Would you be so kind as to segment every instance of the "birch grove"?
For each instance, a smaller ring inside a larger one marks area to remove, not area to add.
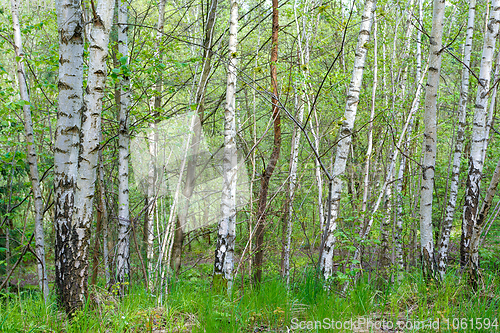
[[[467,329],[498,330],[491,295],[498,295],[500,184],[500,160],[497,92],[500,79],[500,0],[456,2],[433,0],[327,2],[320,0],[269,1],[207,0],[194,1],[60,0],[8,1],[0,4],[0,291],[0,331],[83,331],[101,330],[198,331],[327,330],[322,319],[326,309],[343,321],[361,314],[387,321],[404,311],[411,320],[416,307],[422,320],[444,312],[451,318],[475,317]],[[464,304],[460,309],[444,306],[451,303]],[[398,307],[386,307],[399,299]]]

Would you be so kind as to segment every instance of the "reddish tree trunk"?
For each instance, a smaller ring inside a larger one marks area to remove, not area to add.
[[[254,266],[254,282],[259,283],[262,277],[263,250],[263,246],[267,200],[270,179],[273,173],[280,155],[281,139],[281,122],[278,104],[277,70],[276,65],[278,57],[278,33],[279,29],[278,12],[278,0],[272,0],[273,13],[272,16],[272,44],[270,69],[271,75],[271,83],[273,91],[272,102],[272,114],[274,122],[274,146],[271,154],[269,163],[262,174],[260,191],[259,196],[256,232],[256,238]]]

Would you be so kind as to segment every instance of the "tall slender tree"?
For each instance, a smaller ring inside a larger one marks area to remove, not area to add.
[[[64,1],[55,4],[60,11],[58,17],[61,53],[60,64],[67,63],[75,66],[70,67],[60,66],[59,104],[67,113],[59,116],[57,133],[67,132],[58,136],[63,140],[68,132],[76,132],[71,142],[56,141],[57,163],[65,164],[68,159],[71,170],[56,170],[55,179],[56,191],[71,189],[66,193],[59,192],[56,202],[56,278],[61,300],[67,312],[72,313],[83,305],[85,297],[87,296],[90,236],[90,230],[93,214],[93,200],[95,189],[101,134],[101,115],[106,76],[106,60],[114,7],[114,0],[101,0],[93,10],[93,15],[89,38],[89,65],[86,91],[83,103],[73,104],[70,100],[80,98],[79,92],[83,89],[83,66],[83,27],[79,2]],[[75,117],[78,122],[69,128],[66,128]],[[66,103],[73,106],[80,106],[79,109],[60,105]],[[65,76],[74,76],[75,80],[68,80]],[[67,28],[67,21],[75,24]],[[71,95],[64,94],[74,89]]]
[[[157,189],[157,164],[156,159],[158,155],[158,144],[157,121],[158,111],[161,106],[162,98],[162,76],[159,72],[154,84],[154,94],[150,102],[151,115],[153,119],[150,125],[151,129],[148,135],[149,150],[150,156],[150,161],[148,173],[147,206],[146,212],[147,218],[145,227],[146,251],[148,270],[149,284],[148,288],[152,290],[154,281],[154,241],[155,237],[154,228],[154,222],[158,192]],[[164,31],[164,21],[166,0],[160,0],[158,4],[158,18],[156,35],[155,40],[155,50],[154,57],[156,61],[161,61],[162,57],[162,53],[160,49],[162,36]]]
[[[424,138],[424,155],[422,169],[422,179],[420,195],[420,230],[421,252],[424,273],[428,276],[433,276],[435,271],[434,247],[432,219],[432,206],[434,183],[437,143],[437,125],[436,121],[437,107],[437,98],[441,66],[442,52],[442,42],[445,6],[445,0],[434,0],[433,5],[433,14],[431,34],[429,40],[430,44],[429,67],[425,95],[425,106],[424,123],[425,127]]]
[[[272,106],[272,114],[274,134],[273,149],[268,163],[261,176],[261,183],[259,195],[256,230],[256,234],[254,268],[254,281],[260,283],[262,276],[262,269],[264,253],[263,244],[264,240],[265,220],[267,208],[267,199],[270,179],[274,171],[280,155],[281,145],[281,121],[279,105],[278,106],[279,99],[277,75],[278,47],[279,20],[278,5],[278,0],[272,0],[272,28],[271,45],[270,72],[272,92],[271,100]]]
[[[364,6],[358,38],[351,81],[348,92],[342,125],[339,131],[340,140],[337,145],[335,160],[332,172],[333,179],[333,183],[330,189],[331,201],[331,211],[330,224],[325,226],[326,230],[326,237],[320,261],[320,266],[325,279],[329,278],[333,272],[333,256],[336,239],[335,234],[337,227],[337,219],[339,215],[341,194],[342,190],[342,177],[345,172],[348,156],[351,146],[353,129],[359,102],[359,97],[364,70],[366,55],[368,50],[367,45],[370,39],[371,29],[376,2],[373,0],[366,0]]]
[[[470,243],[474,228],[477,222],[477,215],[480,185],[484,163],[484,151],[485,147],[484,142],[487,138],[486,119],[488,110],[487,105],[490,89],[491,72],[496,40],[498,34],[500,21],[500,0],[492,0],[491,5],[490,16],[485,35],[484,40],[477,92],[473,122],[471,149],[469,160],[469,165],[462,228],[460,254],[460,260],[462,267],[469,265],[469,259]]]
[[[499,160],[491,179],[489,187],[483,200],[483,204],[474,227],[471,239],[470,260],[471,265],[469,273],[473,287],[477,288],[480,279],[479,262],[479,245],[483,228],[485,224],[493,199],[496,194],[498,185],[500,181],[500,160]]]
[[[128,3],[124,0],[118,0],[118,52],[121,57],[120,62],[124,68],[122,71],[124,75],[120,78],[119,101],[119,117],[118,142],[119,146],[118,169],[118,180],[119,184],[118,193],[118,223],[119,227],[118,234],[117,254],[116,265],[116,282],[120,284],[119,289],[121,294],[123,295],[130,273],[130,225],[129,202],[129,148],[130,144],[129,125],[130,94],[129,87],[130,83],[128,75],[129,56],[128,45]]]
[[[24,126],[26,141],[27,157],[34,201],[35,225],[35,237],[37,261],[37,269],[39,284],[46,304],[49,290],[48,287],[47,272],[45,256],[45,245],[43,223],[43,201],[38,167],[36,147],[35,146],[29,94],[24,65],[24,56],[19,18],[19,4],[18,0],[11,0],[11,7],[14,35],[14,41],[17,70],[17,75],[21,99],[23,102],[23,110]]]
[[[55,134],[54,153],[55,233],[55,281],[60,301],[65,307],[67,311],[71,311],[80,305],[81,284],[77,282],[79,278],[73,267],[77,250],[77,244],[72,240],[77,231],[73,221],[75,196],[77,179],[81,121],[81,114],[84,108],[83,97],[83,62],[84,40],[84,25],[79,1],[65,0],[57,0],[56,4],[59,38],[59,79],[58,116]]]
[[[218,236],[215,254],[214,275],[214,283],[219,283],[219,287],[227,286],[228,293],[232,290],[236,222],[236,201],[237,167],[236,132],[236,97],[237,63],[237,44],[238,22],[238,0],[231,0],[230,5],[230,21],[229,44],[228,50],[229,57],[226,94],[226,103],[224,117],[224,144],[222,200],[221,205],[222,217],[219,223]],[[219,281],[215,280],[219,277]]]
[[[456,138],[453,159],[453,164],[449,192],[450,192],[445,217],[442,227],[437,255],[438,273],[443,280],[446,269],[450,237],[450,233],[453,223],[458,192],[460,166],[463,147],[465,124],[466,126],[467,105],[467,101],[469,93],[469,70],[471,59],[474,26],[476,6],[476,0],[470,0],[469,5],[468,21],[466,35],[465,44],[463,52],[463,63],[461,87],[459,103],[459,113]]]

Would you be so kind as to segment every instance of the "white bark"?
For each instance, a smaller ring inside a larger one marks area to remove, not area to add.
[[[335,237],[335,233],[337,226],[337,218],[339,213],[342,188],[342,181],[341,177],[344,175],[349,151],[352,139],[352,133],[354,126],[359,98],[367,50],[367,45],[369,41],[373,15],[375,8],[375,1],[371,0],[366,0],[361,22],[352,76],[347,98],[343,122],[339,133],[340,139],[337,145],[336,156],[332,174],[333,178],[331,205],[331,215],[321,258],[320,263],[320,267],[326,280],[333,274],[333,260],[334,246],[336,241]]]
[[[156,124],[151,124],[151,129],[148,136],[150,159],[148,174],[147,205],[146,215],[147,213],[146,230],[147,234],[146,239],[146,252],[148,271],[148,279],[149,283],[148,288],[151,292],[153,290],[154,276],[154,233],[154,213],[156,208],[157,198],[157,192],[155,188],[156,183],[156,169],[157,147],[158,137]]]
[[[373,31],[374,49],[373,72],[372,99],[371,104],[370,118],[368,126],[368,139],[366,157],[364,175],[363,193],[362,202],[361,213],[363,216],[366,212],[368,199],[369,189],[369,181],[370,161],[372,157],[373,145],[373,124],[375,117],[375,110],[376,94],[378,82],[378,57],[377,28],[376,14],[374,14],[374,24]]]
[[[292,137],[290,163],[290,171],[287,204],[285,211],[285,218],[284,239],[282,276],[286,279],[286,284],[289,285],[290,269],[291,238],[293,229],[293,201],[297,184],[297,174],[299,147],[301,135],[301,131],[295,124],[294,126]],[[300,74],[304,76],[303,82],[308,80],[309,74],[308,70],[310,47],[310,31],[305,30],[311,27],[307,24],[306,13],[302,16],[303,22],[301,30],[296,10],[297,4],[295,0],[294,7],[295,20],[298,37],[298,51],[300,60],[299,67]],[[304,113],[305,105],[307,98],[306,92],[307,88],[306,83],[295,87],[295,107],[297,111],[297,121],[302,124]],[[319,174],[320,178],[316,174],[318,184],[321,184],[321,174]],[[322,214],[320,212],[320,222]],[[306,11],[308,7],[306,3]]]
[[[54,155],[55,223],[55,258],[56,284],[61,301],[67,311],[71,311],[79,304],[74,295],[79,293],[78,286],[75,282],[76,277],[71,268],[73,263],[72,252],[72,245],[74,206],[74,198],[76,187],[79,147],[79,138],[81,122],[81,113],[83,109],[83,25],[79,1],[57,0],[56,4],[59,38],[59,89],[57,125],[55,134]]]
[[[157,198],[156,183],[157,185],[156,164],[156,160],[158,153],[158,137],[156,125],[156,120],[157,110],[161,105],[161,99],[162,85],[161,74],[157,74],[159,75],[154,86],[155,94],[151,99],[150,108],[152,112],[153,122],[150,126],[151,127],[151,131],[148,135],[150,158],[150,162],[148,174],[148,187],[147,194],[148,200],[146,233],[147,231],[146,254],[148,265],[149,286],[148,287],[150,291],[153,290],[153,285],[154,281],[153,277],[154,273],[154,251],[153,247],[154,239],[154,213],[156,208]],[[161,0],[159,3],[159,13],[157,25],[157,31],[155,41],[155,58],[161,58],[160,43],[164,28],[164,17],[166,0]]]
[[[15,53],[17,68],[17,76],[19,85],[21,100],[24,101],[23,110],[24,125],[27,147],[27,156],[30,172],[30,177],[34,199],[35,217],[35,242],[36,246],[35,250],[37,258],[37,269],[39,285],[43,295],[45,303],[47,303],[48,293],[48,285],[45,260],[45,248],[43,224],[43,202],[37,161],[37,157],[34,140],[33,129],[30,106],[30,100],[23,61],[24,56],[19,18],[19,4],[17,0],[11,0],[11,6],[14,36]]]
[[[390,229],[392,217],[392,204],[391,200],[392,194],[392,185],[385,186],[384,205],[384,217],[383,217],[380,229],[381,239],[381,249],[379,265],[383,272],[389,272],[391,264],[391,259],[389,251],[390,235]],[[393,180],[394,168],[391,168],[390,172],[387,176],[390,184]]]
[[[93,217],[93,199],[95,191],[95,184],[97,179],[98,153],[100,148],[102,101],[104,93],[106,76],[106,61],[108,49],[109,35],[112,23],[114,4],[114,0],[106,0],[98,3],[89,38],[89,67],[86,91],[84,99],[85,105],[82,117],[82,124],[80,138],[80,153],[78,166],[77,187],[75,194],[75,214],[74,221],[76,238],[74,242],[76,250],[73,254],[75,259],[74,268],[82,278],[78,281],[80,289],[84,291],[77,296],[83,304],[87,291],[88,256],[90,243],[90,229]]]
[[[218,236],[215,254],[214,279],[218,275],[223,275],[223,279],[227,282],[227,289],[229,293],[232,287],[234,262],[235,229],[236,223],[236,196],[237,174],[236,130],[235,118],[236,116],[236,102],[235,97],[236,91],[237,69],[237,48],[238,18],[238,4],[237,0],[230,0],[230,21],[229,44],[228,52],[229,56],[224,129],[224,147],[223,170],[223,185],[221,205],[222,217],[219,226]]]
[[[288,206],[286,210],[287,214],[286,219],[285,241],[283,255],[283,268],[282,275],[286,280],[287,285],[289,284],[290,262],[291,239],[293,227],[293,201],[297,184],[297,179],[298,157],[301,132],[295,125],[294,127],[291,146],[290,167],[289,185],[287,203]],[[301,124],[303,120],[305,96],[301,95],[299,96],[296,90],[295,97],[295,104],[297,111],[298,109],[297,119]]]
[[[473,127],[471,145],[471,151],[469,161],[469,167],[462,228],[461,249],[461,265],[465,267],[469,262],[470,241],[477,219],[477,212],[479,200],[479,192],[482,172],[484,164],[484,156],[485,142],[487,138],[486,122],[488,94],[490,87],[491,72],[494,49],[499,28],[500,10],[500,0],[492,0],[489,23],[484,40],[482,56],[479,77],[479,85],[477,91],[475,110],[473,121]]]
[[[106,285],[108,287],[110,287],[111,280],[110,263],[110,252],[112,252],[112,243],[109,239],[110,232],[109,223],[108,213],[107,209],[104,180],[104,167],[103,162],[102,151],[100,151],[99,162],[99,173],[98,177],[100,199],[99,206],[101,210],[101,222],[103,226],[103,251],[104,269]]]
[[[315,157],[315,173],[318,190],[318,213],[320,224],[320,230],[324,230],[325,220],[323,206],[323,181],[320,161]],[[314,140],[314,149],[319,153],[320,145],[320,138],[319,134],[320,130],[320,126],[316,110],[316,107],[313,111],[314,119],[314,125],[312,120],[310,124],[311,128],[311,132]]]
[[[444,22],[445,0],[434,0],[432,28],[430,39],[430,45],[429,68],[426,89],[424,123],[425,127],[424,136],[424,154],[422,170],[422,182],[420,196],[420,231],[421,251],[424,273],[430,275],[434,274],[435,269],[433,231],[432,228],[432,207],[437,141],[437,127],[436,123],[437,105],[437,97],[441,64],[443,26]]]
[[[118,222],[119,226],[118,235],[116,268],[116,282],[120,283],[120,290],[123,295],[124,284],[129,279],[130,271],[130,227],[129,204],[129,148],[130,144],[129,127],[129,111],[130,103],[129,78],[125,75],[120,80],[120,102],[119,121],[118,144],[119,153],[118,160]],[[119,0],[118,15],[118,52],[122,58],[126,58],[125,66],[129,66],[128,37],[127,33],[128,29],[127,21],[128,17],[127,1],[123,0]]]
[[[490,183],[489,187],[483,200],[483,204],[480,212],[477,219],[477,222],[474,226],[473,233],[471,239],[471,244],[470,257],[472,273],[474,274],[473,277],[477,277],[479,268],[479,245],[482,231],[486,221],[493,199],[496,194],[497,188],[500,181],[500,160],[499,160],[496,167]]]
[[[470,76],[468,67],[470,67],[475,16],[476,0],[469,1],[469,9],[468,20],[464,50],[461,88],[461,92],[459,102],[458,120],[457,131],[450,186],[449,190],[450,194],[446,210],[446,214],[443,222],[439,244],[438,255],[437,261],[440,278],[443,279],[446,269],[451,228],[452,228],[458,192],[460,165],[463,146],[467,109],[467,100],[469,93],[469,78]]]
[[[492,126],[493,126],[493,121],[495,112],[496,100],[498,85],[497,83],[500,79],[500,52],[497,52],[497,56],[495,62],[495,72],[494,76],[493,81],[490,82],[495,85],[491,88],[490,95],[490,101],[489,106],[488,117],[486,123],[485,136],[485,140],[483,143],[483,147],[482,158],[484,162],[486,155],[487,149],[490,138],[489,134]]]

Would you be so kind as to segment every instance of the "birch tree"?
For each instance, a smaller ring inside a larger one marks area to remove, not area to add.
[[[478,216],[476,224],[474,226],[473,233],[471,238],[470,261],[471,265],[470,270],[470,276],[473,287],[477,288],[478,283],[480,279],[479,264],[479,247],[482,231],[492,204],[493,199],[496,194],[497,188],[500,181],[500,160],[499,160],[496,167],[490,182],[490,184],[483,201],[482,207]]]
[[[442,226],[437,259],[438,271],[441,279],[443,279],[446,269],[450,237],[450,233],[453,223],[458,193],[460,165],[463,147],[465,124],[466,126],[467,102],[469,91],[469,69],[471,60],[472,46],[474,27],[476,4],[476,0],[469,1],[469,8],[467,28],[464,48],[463,53],[463,64],[458,116],[457,132],[454,152],[450,186],[449,189],[450,193],[446,210],[446,214]]]
[[[68,312],[72,312],[81,307],[87,294],[90,238],[90,230],[93,214],[93,202],[101,134],[101,115],[106,76],[106,60],[114,7],[114,0],[101,0],[93,10],[93,18],[89,38],[89,66],[86,91],[83,104],[79,103],[80,109],[69,109],[67,114],[59,117],[57,131],[76,132],[74,140],[62,149],[60,143],[56,142],[56,151],[60,149],[59,163],[64,164],[69,158],[72,169],[65,174],[56,172],[56,189],[64,184],[58,177],[70,179],[71,190],[70,197],[60,203],[61,197],[56,198],[58,205],[63,204],[63,214],[72,213],[66,219],[58,217],[56,208],[56,237],[60,242],[56,241],[56,262],[56,278],[62,302]],[[61,11],[58,16],[62,52],[60,63],[70,62],[75,67],[67,68],[60,66],[59,103],[74,105],[68,100],[75,99],[79,100],[79,89],[83,87],[83,71],[80,77],[80,66],[83,70],[83,43],[81,48],[82,54],[76,52],[83,41],[82,35],[83,31],[79,3],[62,2],[55,5]],[[61,78],[61,74],[78,78],[66,86]],[[63,123],[66,117],[75,117],[78,122],[69,128],[65,128],[69,122]],[[65,30],[68,21],[74,23],[68,37]],[[61,90],[73,90],[74,94],[68,96],[61,94]],[[68,43],[72,48],[66,50]],[[75,156],[67,155],[73,152]],[[81,119],[81,128],[78,126]],[[71,204],[71,210],[67,207]],[[77,88],[72,85],[81,86]]]
[[[49,292],[45,256],[45,247],[43,223],[43,212],[44,208],[38,168],[37,155],[34,141],[33,126],[30,105],[30,99],[24,65],[24,56],[19,18],[19,4],[18,0],[11,0],[11,7],[14,35],[14,41],[17,70],[17,75],[19,86],[21,100],[23,101],[23,108],[24,128],[26,140],[27,158],[29,166],[30,177],[34,201],[35,225],[35,240],[36,246],[35,250],[37,258],[37,269],[39,285],[43,295],[46,304]]]
[[[342,177],[345,172],[348,155],[351,146],[352,136],[359,98],[367,50],[367,45],[369,41],[376,1],[370,0],[366,0],[360,26],[352,76],[349,88],[342,125],[339,131],[340,140],[337,145],[335,160],[332,172],[333,179],[333,183],[331,187],[331,211],[330,224],[325,226],[326,230],[326,237],[320,261],[320,268],[326,280],[333,274],[333,257],[335,242],[336,242],[335,233],[337,226],[337,220],[339,213],[342,188]]]
[[[484,40],[477,92],[473,122],[471,149],[469,160],[469,166],[463,216],[460,253],[460,262],[463,267],[469,264],[469,259],[470,243],[472,234],[477,221],[477,214],[479,199],[479,194],[481,178],[484,164],[484,151],[485,147],[484,143],[487,139],[486,121],[487,115],[487,105],[490,89],[491,71],[494,51],[499,28],[500,10],[500,0],[492,0],[491,5],[489,22],[487,28]]]
[[[221,205],[222,216],[219,225],[217,243],[215,252],[214,275],[214,284],[219,284],[218,288],[226,285],[228,293],[231,291],[233,278],[236,217],[236,202],[237,168],[236,133],[236,102],[237,58],[238,9],[238,0],[230,0],[230,21],[229,44],[228,51],[229,57],[226,96],[226,104],[224,116],[224,141],[223,174],[223,183]]]
[[[72,269],[76,263],[73,254],[77,252],[77,243],[72,239],[77,230],[73,221],[76,186],[78,170],[78,163],[81,121],[81,113],[84,107],[83,100],[83,76],[84,26],[79,2],[68,0],[56,0],[56,5],[59,41],[58,116],[55,134],[54,151],[55,233],[55,282],[60,301],[65,307],[67,311],[71,311],[80,304],[80,295],[83,291],[79,287],[79,275]]]
[[[126,68],[124,73],[120,80],[119,118],[118,141],[119,156],[118,157],[118,225],[119,223],[116,266],[116,281],[120,287],[120,293],[123,295],[125,288],[125,283],[129,279],[130,271],[130,226],[129,203],[129,148],[130,144],[129,127],[129,115],[130,99],[128,69]],[[129,66],[128,37],[128,27],[127,23],[128,15],[128,3],[124,0],[119,0],[118,13],[118,52],[121,57],[120,62],[125,66]]]
[[[434,275],[435,269],[433,232],[432,221],[432,206],[437,143],[437,127],[436,123],[437,105],[437,97],[441,65],[442,44],[445,4],[445,0],[434,0],[433,5],[433,11],[432,28],[430,38],[430,46],[429,65],[427,81],[425,93],[425,106],[424,123],[425,127],[424,136],[424,153],[422,169],[422,179],[420,195],[420,230],[421,252],[424,274],[430,276]]]
[[[151,291],[153,287],[154,263],[154,215],[157,201],[156,178],[156,158],[158,154],[158,135],[156,125],[157,110],[161,107],[162,81],[162,77],[159,73],[154,86],[154,95],[151,99],[150,104],[150,108],[152,112],[153,121],[150,126],[151,130],[148,134],[149,149],[150,155],[150,161],[148,175],[147,204],[146,214],[147,218],[145,230],[146,236],[146,255],[148,264],[149,288]],[[155,59],[161,61],[160,43],[164,28],[164,19],[166,0],[162,0],[158,2],[159,10],[156,36],[155,39]]]
[[[293,202],[297,185],[297,176],[299,147],[301,136],[301,130],[294,124],[292,136],[290,160],[289,185],[287,191],[287,199],[285,209],[283,215],[283,230],[282,269],[281,275],[286,279],[287,286],[289,284],[290,270],[290,260],[291,244],[293,225]],[[311,2],[307,1],[304,4],[304,15],[302,15],[302,25],[298,20],[297,9],[298,1],[294,2],[294,15],[298,38],[298,64],[300,81],[307,81],[309,76],[308,69],[310,54],[310,46],[312,30],[312,22],[308,17],[307,12],[310,8]],[[294,83],[294,90],[295,107],[297,115],[297,121],[302,124],[306,103],[308,102],[307,89],[307,84]],[[322,183],[320,170],[316,177],[318,184]],[[311,128],[315,138],[316,134],[311,120]],[[320,211],[320,221],[322,221],[322,211]],[[311,103],[308,103],[309,108]]]

